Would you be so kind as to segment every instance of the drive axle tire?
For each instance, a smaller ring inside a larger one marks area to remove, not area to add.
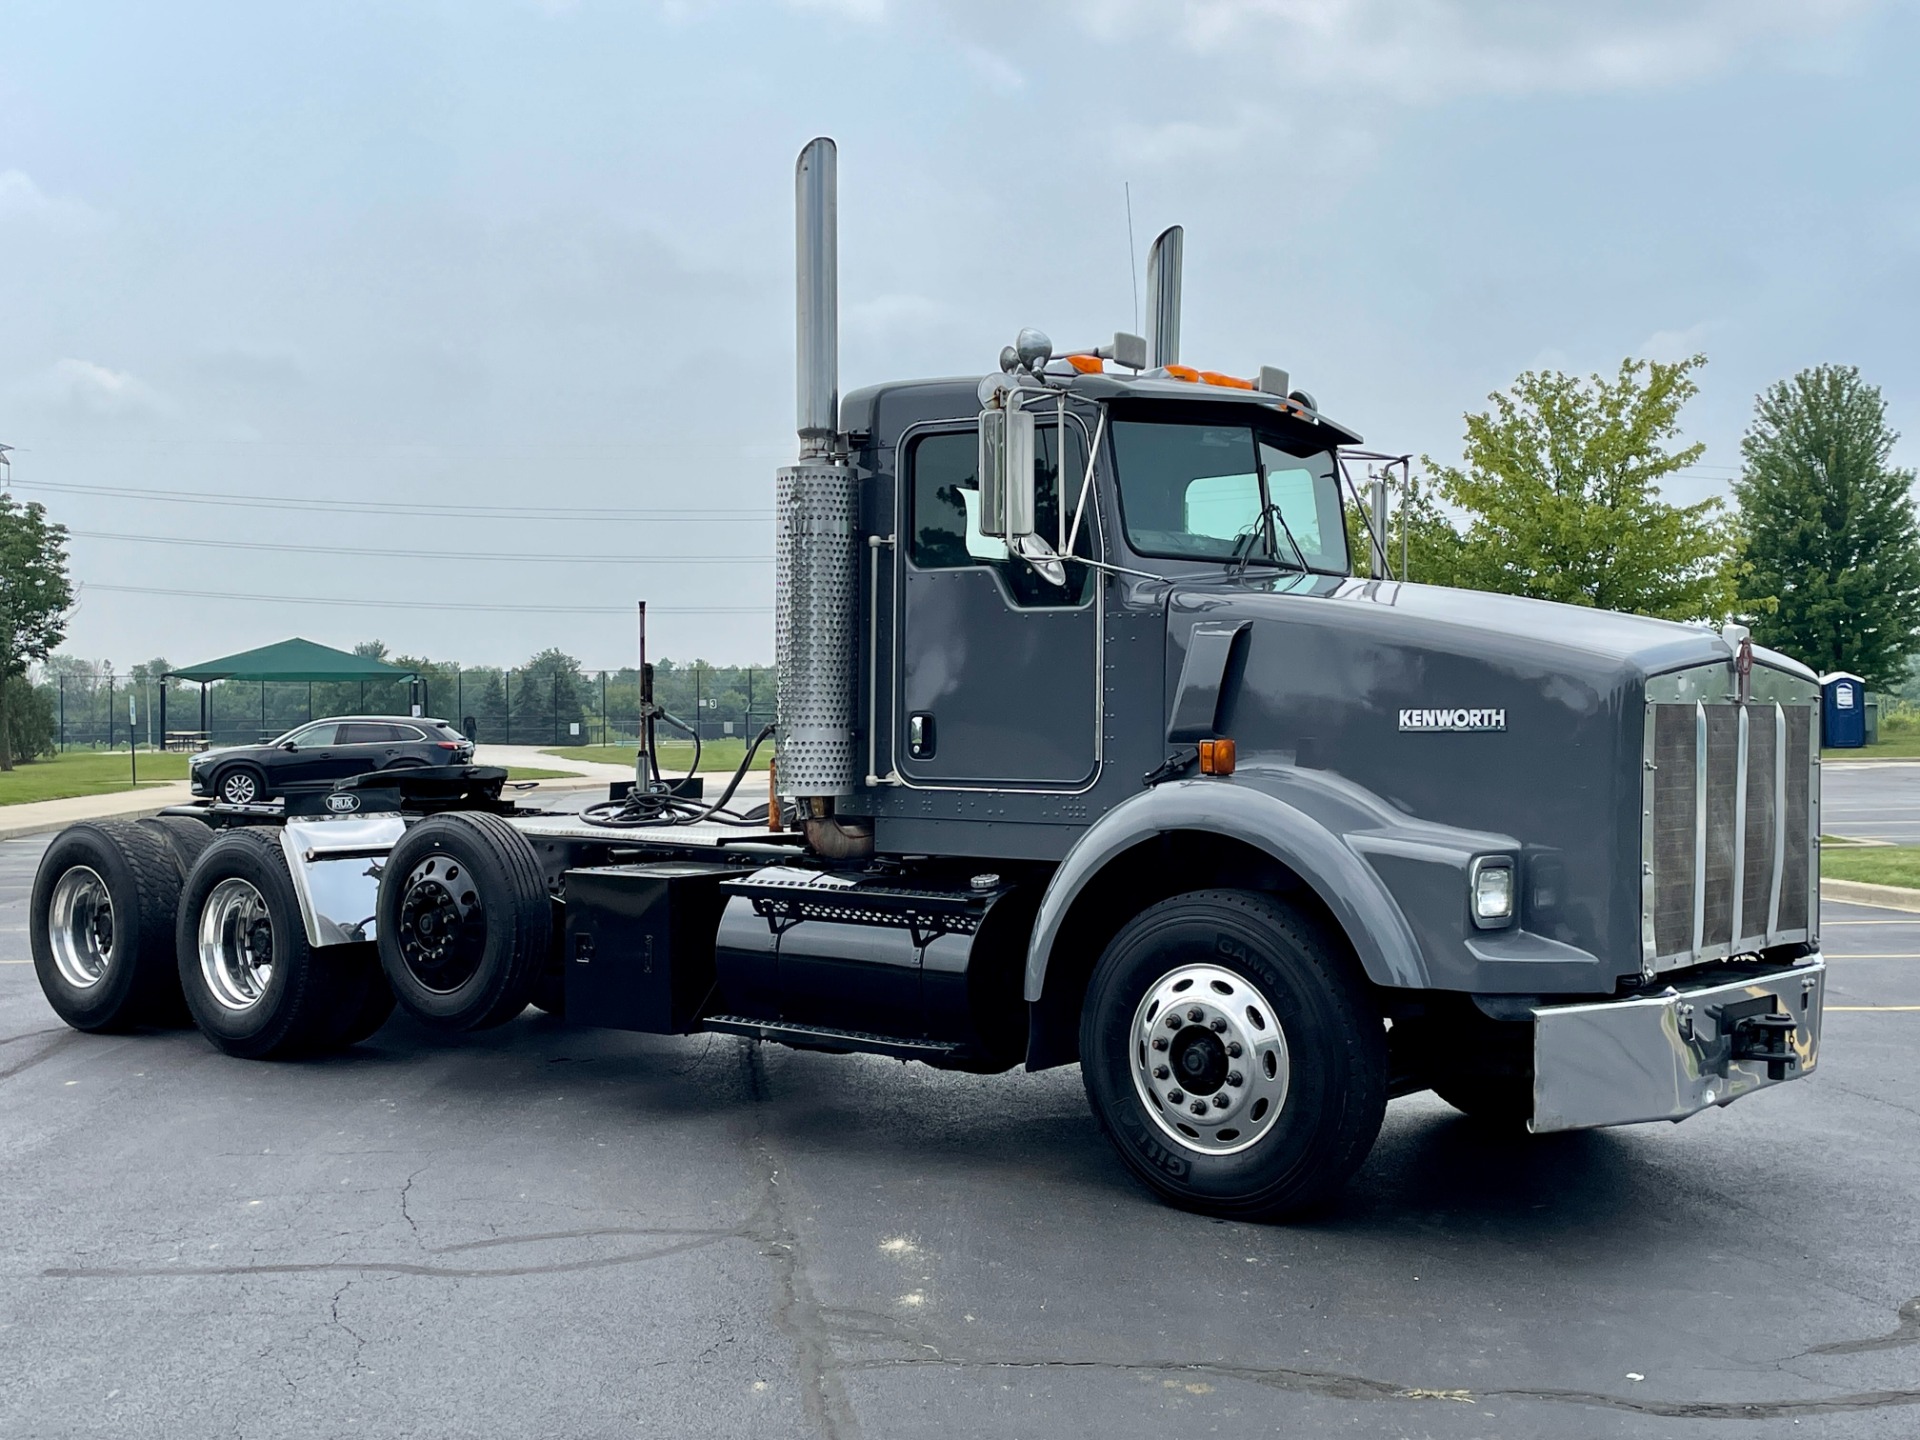
[[[377,901],[377,929],[381,965],[400,1007],[424,1024],[440,1030],[467,1031],[504,1023],[525,1009],[546,966],[553,931],[552,906],[538,858],[527,839],[497,816],[460,811],[431,817],[411,827],[391,851],[384,866]]]
[[[372,945],[310,947],[278,831],[231,829],[208,846],[189,876],[180,901],[176,941],[179,982],[196,1025],[217,1048],[241,1059],[277,1059],[323,1051],[342,1044],[367,1005],[370,988],[380,983]]]
[[[143,818],[135,823],[163,837],[175,855],[183,882],[201,855],[218,835],[213,827],[203,821],[185,816],[160,815]]]
[[[121,1031],[142,1025],[176,1023],[181,1017],[181,998],[173,957],[174,912],[181,890],[183,868],[164,835],[130,820],[78,823],[59,834],[45,852],[36,873],[30,904],[30,948],[43,992],[60,1018],[75,1029],[93,1032]]]
[[[1272,897],[1249,891],[1211,890],[1175,896],[1130,920],[1108,947],[1089,982],[1080,1035],[1083,1078],[1095,1116],[1131,1172],[1162,1198],[1182,1208],[1240,1220],[1274,1220],[1319,1202],[1342,1186],[1368,1155],[1384,1115],[1389,1069],[1383,1022],[1346,957],[1293,909]]]

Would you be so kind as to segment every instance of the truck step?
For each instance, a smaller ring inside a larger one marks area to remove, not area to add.
[[[799,1047],[882,1054],[904,1059],[919,1059],[930,1063],[957,1055],[964,1047],[952,1043],[847,1030],[796,1022],[761,1020],[743,1016],[722,1015],[708,1017],[700,1022],[702,1029],[735,1034]]]

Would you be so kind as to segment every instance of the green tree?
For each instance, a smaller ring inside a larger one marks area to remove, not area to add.
[[[1584,380],[1555,371],[1526,372],[1504,393],[1491,394],[1492,410],[1467,416],[1463,466],[1438,466],[1426,458],[1441,498],[1464,514],[1467,522],[1460,550],[1449,557],[1442,543],[1423,578],[1437,579],[1450,568],[1452,584],[1680,620],[1718,620],[1731,613],[1735,602],[1734,534],[1723,505],[1717,498],[1681,507],[1661,500],[1659,482],[1699,459],[1702,445],[1677,445],[1680,409],[1698,392],[1693,374],[1706,360],[1696,355],[1674,364],[1626,359],[1613,379],[1595,375]]]
[[[1754,418],[1742,440],[1743,473],[1733,486],[1743,511],[1745,568],[1739,590],[1756,638],[1822,671],[1851,670],[1877,690],[1899,688],[1920,645],[1920,539],[1911,497],[1914,471],[1892,468],[1888,459],[1899,436],[1887,426],[1885,400],[1852,366],[1819,365],[1771,386],[1756,399]]]
[[[0,771],[11,771],[15,755],[10,709],[20,694],[12,680],[25,677],[29,664],[46,660],[64,636],[67,612],[73,601],[68,574],[65,527],[48,521],[44,507],[36,502],[21,504],[0,490]]]

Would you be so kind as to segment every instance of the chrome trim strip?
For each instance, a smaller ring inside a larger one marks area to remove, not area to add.
[[[1642,842],[1641,921],[1642,975],[1650,979],[1657,971],[1657,934],[1656,930],[1657,880],[1654,870],[1655,844],[1654,797],[1657,778],[1657,769],[1655,744],[1657,708],[1651,701],[1646,705],[1646,717],[1643,733],[1642,800],[1641,838]]]
[[[1775,726],[1775,766],[1774,789],[1775,836],[1767,930],[1768,946],[1779,943],[1779,911],[1783,877],[1785,850],[1789,841],[1787,829],[1786,778],[1787,724],[1783,705],[1778,702],[1773,705]]]
[[[1747,805],[1747,776],[1749,761],[1749,707],[1741,704],[1738,708],[1735,784],[1734,833],[1732,892],[1732,904],[1729,929],[1732,948],[1738,951],[1740,939],[1744,938],[1743,923],[1745,846],[1745,828]]]
[[[1695,837],[1692,950],[1696,956],[1702,955],[1704,947],[1705,892],[1707,845],[1707,773],[1708,753],[1706,712],[1703,702],[1696,702]]]
[[[880,703],[878,688],[879,614],[880,549],[897,544],[895,536],[869,535],[868,540],[870,561],[869,616],[869,710],[868,717],[869,761],[865,783],[871,788],[889,782],[877,773],[877,745]]]

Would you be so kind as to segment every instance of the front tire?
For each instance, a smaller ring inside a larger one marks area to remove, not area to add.
[[[1335,1192],[1363,1162],[1379,1131],[1389,1086],[1383,1022],[1346,957],[1293,908],[1268,895],[1216,889],[1176,896],[1135,916],[1110,943],[1091,979],[1080,1026],[1083,1077],[1094,1113],[1130,1171],[1163,1199],[1182,1208],[1242,1220],[1272,1220],[1300,1211]]]

